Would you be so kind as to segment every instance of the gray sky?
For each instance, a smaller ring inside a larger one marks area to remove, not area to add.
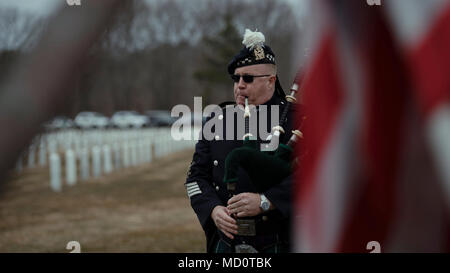
[[[16,8],[23,13],[23,17],[31,16],[36,17],[47,17],[53,13],[55,9],[59,7],[67,4],[66,0],[0,0],[0,9],[5,8]],[[302,7],[305,7],[308,0],[277,0],[287,2],[292,5],[294,12],[297,17],[299,23],[301,23],[300,18],[304,15],[302,11]],[[0,48],[8,47],[9,48],[15,48],[17,43],[9,43],[9,45],[4,41],[0,41]],[[144,1],[150,2],[157,1],[165,1],[163,0],[141,0]],[[97,1],[95,0],[80,0],[82,5],[84,1]],[[0,35],[0,39],[8,39],[4,37],[5,36]],[[186,0],[187,3],[191,0]]]
[[[66,0],[0,0],[0,7],[16,7],[23,11],[31,13],[40,16],[47,16],[59,5],[66,4]],[[286,1],[290,3],[294,8],[299,9],[296,11],[297,15],[300,11],[301,4],[299,4],[305,0],[279,0],[282,1]],[[81,0],[81,2],[87,1],[89,0]]]
[[[22,11],[26,12],[40,16],[46,16],[50,14],[57,6],[67,2],[64,0],[0,0],[0,7],[13,7],[17,8]]]

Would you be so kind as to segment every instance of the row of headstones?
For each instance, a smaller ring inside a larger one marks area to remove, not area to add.
[[[39,166],[43,167],[47,165],[47,155],[58,152],[62,153],[67,150],[72,149],[78,153],[85,148],[90,149],[95,146],[102,146],[105,144],[113,145],[113,143],[129,141],[133,139],[156,139],[154,140],[167,139],[168,129],[151,128],[139,131],[135,130],[125,131],[112,130],[108,131],[87,131],[87,132],[72,130],[40,135],[35,138],[32,143],[23,155],[22,154],[16,164],[16,168],[19,173],[23,169],[24,165],[29,168],[33,168],[37,166],[36,158],[36,154],[38,154],[38,162]],[[161,136],[167,136],[164,138]]]
[[[166,130],[160,130],[151,132],[135,134],[129,134],[125,132],[121,132],[113,138],[104,137],[108,140],[105,145],[99,141],[95,142],[90,146],[86,145],[80,148],[73,148],[78,145],[58,145],[66,148],[64,152],[57,148],[58,144],[50,140],[48,143],[48,152],[45,146],[46,142],[41,140],[39,146],[39,165],[46,166],[47,154],[49,154],[50,170],[50,185],[53,191],[61,191],[63,186],[62,172],[63,168],[65,172],[65,181],[68,186],[75,185],[79,180],[83,181],[88,180],[91,176],[95,178],[99,177],[103,174],[109,174],[115,169],[127,168],[150,162],[155,158],[161,157],[182,149],[190,148],[194,145],[194,141],[175,141],[166,135],[170,132]],[[36,148],[30,148],[28,155],[28,167],[35,167]],[[20,158],[17,169],[21,170],[22,160]],[[64,167],[62,161],[60,155],[64,155]]]

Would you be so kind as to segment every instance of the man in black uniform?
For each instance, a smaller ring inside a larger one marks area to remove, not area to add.
[[[237,251],[235,245],[243,244],[259,252],[285,252],[289,251],[291,203],[291,176],[278,182],[265,192],[256,192],[245,170],[239,169],[236,193],[231,199],[223,180],[226,155],[234,149],[243,145],[243,140],[235,135],[233,140],[218,135],[212,140],[202,139],[198,141],[185,185],[192,206],[205,232],[207,240],[207,251],[224,253]],[[246,97],[250,105],[256,105],[256,112],[263,105],[267,106],[270,122],[271,106],[279,105],[279,117],[287,103],[277,75],[275,60],[275,56],[270,47],[264,44],[265,40],[264,35],[259,32],[253,32],[247,29],[243,41],[244,47],[232,60],[227,69],[234,82],[234,95],[236,104],[243,105]],[[286,134],[279,140],[284,144],[290,139],[292,127],[291,114],[288,114],[285,126]],[[250,232],[238,232],[238,225],[236,219],[250,219]],[[226,122],[228,114],[223,114],[218,117],[224,124],[223,130],[225,136],[228,129],[233,129],[236,133],[236,122],[232,123]],[[230,111],[227,106],[223,112]],[[229,124],[233,124],[234,128],[229,128]],[[261,142],[260,135],[256,139]]]

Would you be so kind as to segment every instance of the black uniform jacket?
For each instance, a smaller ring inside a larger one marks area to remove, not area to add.
[[[229,106],[222,108],[224,116],[218,118],[224,122],[223,135],[212,140],[200,139],[196,145],[195,150],[185,185],[193,208],[196,213],[206,235],[207,241],[207,251],[212,252],[219,238],[229,240],[224,234],[217,229],[210,215],[215,206],[219,205],[226,206],[229,196],[226,185],[223,181],[225,160],[229,152],[243,144],[242,138],[231,140],[224,140],[219,137],[226,138],[226,112]],[[270,218],[273,224],[275,221],[281,239],[288,241],[290,232],[291,198],[292,178],[288,177],[265,192],[265,196],[273,203],[276,209],[270,212]],[[238,170],[238,181],[236,190],[236,194],[247,192],[256,192],[253,186],[249,181],[250,179],[243,169]],[[291,135],[294,113],[294,107],[291,107],[284,128],[286,132],[281,139],[281,143],[287,143]],[[277,95],[274,95],[266,104],[268,109],[271,109],[270,105],[279,105],[279,117],[288,103]],[[269,132],[274,125],[267,127]],[[234,132],[237,132],[236,127]]]

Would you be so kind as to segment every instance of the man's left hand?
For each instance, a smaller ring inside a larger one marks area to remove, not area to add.
[[[236,195],[229,199],[227,208],[230,212],[238,217],[248,217],[255,216],[263,212],[260,207],[261,199],[260,194],[256,193],[242,193],[237,195]]]

